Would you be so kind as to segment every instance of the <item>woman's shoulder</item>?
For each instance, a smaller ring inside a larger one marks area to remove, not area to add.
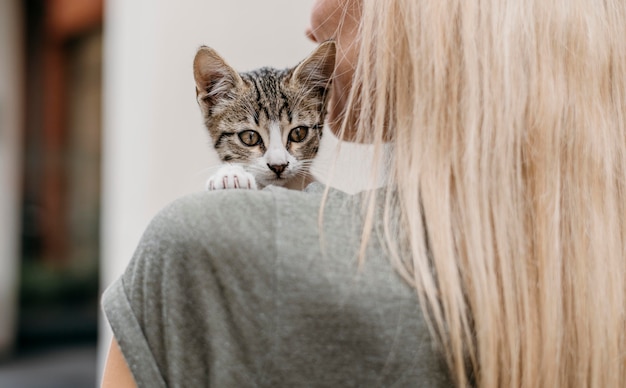
[[[323,185],[302,192],[273,187],[262,190],[226,190],[194,193],[180,198],[169,204],[154,217],[141,239],[138,252],[164,249],[176,249],[182,252],[202,251],[218,257],[245,258],[252,256],[262,260],[261,256],[265,256],[285,247],[282,243],[287,238],[289,251],[308,242],[318,242],[318,216],[321,205],[333,211],[325,211],[326,225],[332,225],[335,230],[345,226],[345,217],[341,217],[338,209],[345,209],[344,204],[350,201],[351,196],[337,192],[332,192],[325,197]],[[148,255],[156,259],[163,260],[164,255]],[[296,235],[297,239],[289,238]],[[198,255],[187,255],[193,257]]]
[[[156,230],[160,234],[165,230],[177,234],[185,232],[210,231],[219,234],[223,233],[253,231],[257,228],[261,228],[265,231],[271,231],[270,227],[288,208],[288,213],[294,217],[308,217],[317,213],[321,205],[333,207],[338,206],[342,207],[354,198],[350,195],[331,189],[326,196],[323,184],[313,184],[303,191],[290,190],[271,186],[263,190],[226,190],[199,192],[182,197],[169,204],[156,215],[152,221],[149,230]]]
[[[242,378],[266,386],[291,386],[307,381],[334,387],[351,378],[358,386],[377,381],[382,385],[405,384],[426,381],[428,386],[446,386],[439,359],[434,353],[413,289],[402,283],[377,244],[371,244],[366,260],[359,267],[356,255],[360,244],[359,211],[351,203],[353,197],[337,192],[324,193],[320,190],[298,192],[275,188],[259,191],[229,191],[195,194],[179,199],[164,209],[155,219],[144,237],[123,279],[123,294],[114,300],[115,293],[104,298],[105,309],[121,345],[132,355],[137,336],[143,335],[158,368],[171,381],[203,381],[209,372],[211,381],[220,381],[222,386],[243,386]],[[170,354],[193,354],[197,357],[174,358]],[[126,329],[135,320],[137,329],[132,332]],[[213,360],[207,370],[204,360]],[[120,300],[129,306],[116,307]],[[319,208],[325,209],[320,219]],[[218,365],[234,365],[228,369]]]

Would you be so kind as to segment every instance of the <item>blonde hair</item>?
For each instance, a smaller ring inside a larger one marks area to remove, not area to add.
[[[503,387],[613,387],[626,386],[626,100],[626,2],[622,0],[590,1],[502,0],[480,1],[452,0],[363,0],[359,58],[349,107],[356,115],[359,140],[374,143],[380,156],[383,142],[393,143],[385,222],[391,259],[405,279],[416,288],[434,334],[438,337],[458,386]],[[371,205],[363,244],[369,238],[374,212]]]

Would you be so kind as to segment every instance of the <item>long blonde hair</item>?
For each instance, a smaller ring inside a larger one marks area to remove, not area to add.
[[[387,228],[391,259],[405,279],[416,288],[434,334],[438,337],[459,386],[502,387],[626,387],[626,2],[622,0],[484,0],[363,0],[359,57],[349,109],[356,113],[359,140],[373,142],[379,151],[386,140],[393,144],[395,154],[390,164],[389,181],[394,194],[387,196]],[[373,223],[373,211],[369,212],[369,228]],[[399,223],[391,214],[401,214]],[[404,238],[395,237],[400,229]]]

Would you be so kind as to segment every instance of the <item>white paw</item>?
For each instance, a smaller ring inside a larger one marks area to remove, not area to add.
[[[209,178],[206,184],[206,191],[228,189],[248,189],[257,190],[257,185],[254,176],[243,169],[243,167],[236,165],[225,165],[218,170],[214,175]]]

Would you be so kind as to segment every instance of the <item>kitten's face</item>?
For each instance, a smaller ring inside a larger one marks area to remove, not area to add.
[[[214,142],[214,147],[223,162],[241,164],[249,172],[253,174],[260,185],[284,185],[294,178],[305,175],[318,150],[326,111],[327,93],[334,63],[334,44],[330,42],[326,48],[321,46],[312,55],[295,68],[284,70],[265,68],[246,73],[238,74],[220,59],[213,56],[214,52],[207,52],[205,58],[198,59],[205,47],[199,51],[194,65],[199,101],[205,117],[206,125]],[[197,69],[201,67],[208,70],[206,77]]]
[[[243,83],[229,99],[224,99],[215,104],[207,121],[207,125],[213,139],[215,148],[222,161],[243,164],[262,186],[271,184],[282,185],[287,181],[306,172],[318,150],[325,113],[324,96],[305,91],[298,83],[290,84],[290,72],[271,69],[262,69],[249,73],[241,74]]]

